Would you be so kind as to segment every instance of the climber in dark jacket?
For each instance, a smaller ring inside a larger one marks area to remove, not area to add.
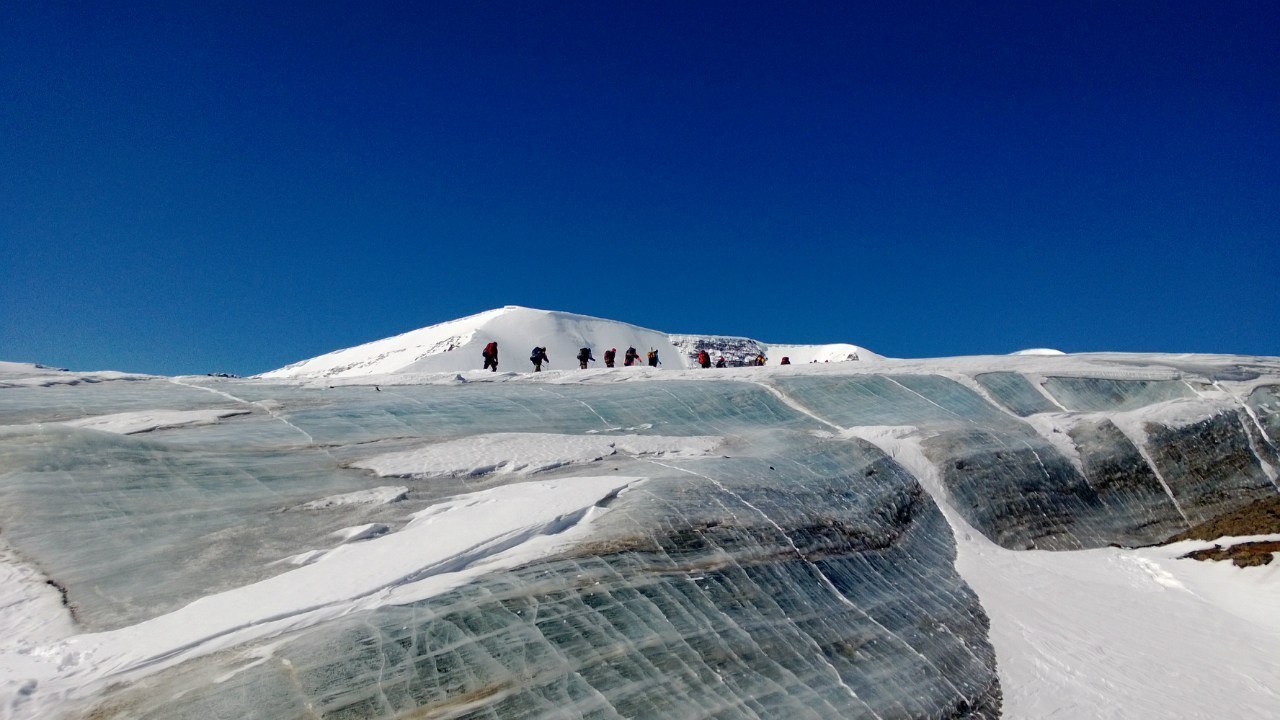
[[[624,356],[624,366],[631,366],[637,364],[639,357],[637,350],[633,347],[629,347]]]
[[[541,372],[543,363],[549,363],[549,358],[545,347],[535,347],[531,353],[530,360],[534,366],[534,372]]]
[[[586,347],[581,348],[576,358],[579,360],[581,369],[587,369],[589,361],[595,361],[595,359],[592,355],[590,348]]]
[[[482,354],[484,361],[484,365],[483,369],[496,372],[498,365],[498,350],[496,341],[491,341],[485,347]]]
[[[726,368],[727,364],[726,359],[721,355],[717,360],[715,364],[715,368]]]
[[[697,355],[697,362],[701,368],[706,369],[711,367],[711,361],[709,353],[705,350],[701,350]]]
[[[607,368],[613,368],[614,366],[616,354],[616,348],[612,348],[609,350],[605,351],[603,359]]]

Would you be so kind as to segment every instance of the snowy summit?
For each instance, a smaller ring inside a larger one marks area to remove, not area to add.
[[[708,350],[713,360],[722,354],[731,365],[762,352],[774,366],[785,356],[794,364],[876,359],[882,356],[852,344],[802,345],[769,344],[747,338],[711,335],[674,335],[621,322],[565,312],[506,306],[308,359],[260,375],[267,379],[341,377],[410,373],[458,372],[480,368],[483,348],[490,342],[498,342],[500,367],[504,371],[530,371],[528,358],[533,347],[546,347],[550,362],[547,369],[556,370],[577,367],[575,357],[581,347],[590,347],[602,368],[604,351],[616,347],[619,366],[628,347],[635,347],[643,359],[649,350],[658,350],[662,366],[679,369],[693,367],[698,350]]]

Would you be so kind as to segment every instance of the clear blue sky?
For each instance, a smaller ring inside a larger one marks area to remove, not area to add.
[[[773,342],[852,341],[894,357],[997,353],[1028,347],[1280,354],[1280,6],[1273,2],[822,3],[596,2],[244,2],[12,2],[0,4],[0,359],[154,372],[261,371],[316,354],[509,303],[573,311],[675,332],[742,334]]]

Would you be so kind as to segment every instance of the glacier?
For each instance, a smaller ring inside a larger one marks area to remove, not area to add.
[[[1280,359],[1229,356],[1093,354],[894,360],[863,351],[858,361],[719,370],[627,368],[518,373],[441,366],[366,364],[385,348],[248,379],[80,373],[0,363],[0,629],[0,717],[187,718],[640,718],[1157,716],[1207,717],[1274,713],[1280,653],[1276,565],[1246,570],[1178,558],[1201,542],[1161,543],[1202,522],[1277,496]],[[1211,677],[1203,684],[1171,681],[1169,665]],[[694,347],[686,336],[661,336],[673,347]]]

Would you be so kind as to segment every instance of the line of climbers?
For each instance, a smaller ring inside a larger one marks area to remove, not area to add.
[[[496,341],[490,341],[481,353],[484,361],[483,369],[496,372],[498,365],[498,347]],[[541,372],[543,364],[550,364],[547,347],[534,347],[529,357],[534,372]],[[588,363],[596,361],[590,347],[582,347],[577,356],[581,369],[587,369]],[[640,357],[635,347],[629,347],[624,356],[623,365],[628,367],[640,365]],[[704,369],[712,367],[711,355],[704,349],[697,353],[697,364]],[[615,368],[616,347],[605,351],[603,359],[607,368]],[[650,349],[647,354],[647,366],[657,367],[661,364],[657,349]],[[755,357],[747,360],[745,364],[749,366],[765,366],[766,358],[763,353],[758,353]],[[721,354],[713,365],[717,368],[727,368],[727,360]],[[789,357],[784,356],[781,360],[780,365],[791,365]]]
[[[530,357],[534,372],[541,372],[543,364],[550,364],[546,346],[533,347]],[[485,369],[489,369],[492,358],[492,368],[496,371],[497,363],[497,356],[496,343],[490,342],[484,351]],[[579,352],[577,358],[581,369],[588,369],[588,363],[596,361],[590,347],[582,347]],[[639,365],[639,352],[633,347],[629,347],[624,356],[624,366]],[[605,352],[603,357],[606,367],[611,368],[615,367],[616,348],[611,348]],[[657,350],[651,349],[648,354],[648,364],[653,367],[659,366],[660,362]]]
[[[628,367],[640,365],[640,356],[635,347],[629,347],[624,354],[623,365]],[[577,356],[581,369],[587,369],[589,362],[594,362],[595,360],[589,347],[582,347]],[[617,348],[611,348],[603,354],[603,360],[607,368],[615,367]],[[647,364],[652,367],[657,367],[661,364],[657,350],[651,349],[647,355]],[[538,371],[537,366],[534,371]]]

